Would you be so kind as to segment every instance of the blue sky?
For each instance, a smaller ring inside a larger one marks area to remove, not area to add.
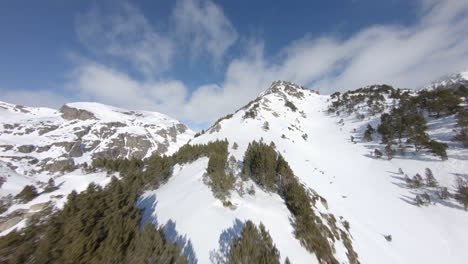
[[[342,0],[320,1],[215,1],[208,0],[144,1],[73,1],[55,0],[33,1],[0,1],[0,100],[34,106],[56,107],[68,101],[95,101],[130,108],[163,112],[197,127],[203,127],[219,117],[235,110],[252,99],[276,79],[286,79],[326,93],[351,89],[374,83],[387,83],[400,87],[419,88],[439,76],[468,67],[468,0]]]

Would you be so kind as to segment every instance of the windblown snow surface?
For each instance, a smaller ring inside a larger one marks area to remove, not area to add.
[[[257,118],[242,118],[251,105],[240,110],[230,118],[223,120],[202,135],[192,140],[191,144],[205,143],[219,139],[228,139],[230,155],[241,161],[249,142],[261,140],[266,143],[273,142],[302,182],[328,200],[329,212],[350,222],[353,245],[361,263],[466,263],[468,256],[468,214],[454,198],[441,202],[429,188],[434,203],[426,207],[417,207],[413,201],[417,191],[406,188],[403,176],[398,173],[400,168],[411,177],[417,173],[424,175],[425,168],[430,168],[441,185],[453,192],[455,178],[459,176],[468,178],[468,152],[449,141],[451,130],[440,126],[440,122],[454,123],[453,118],[441,121],[432,120],[429,124],[431,138],[450,143],[449,160],[442,161],[428,153],[422,152],[388,160],[374,158],[370,152],[380,147],[377,141],[363,144],[360,139],[368,122],[376,124],[379,116],[360,121],[353,117],[345,118],[343,125],[339,121],[340,117],[328,116],[327,109],[329,96],[322,95],[303,89],[303,98],[292,96],[284,90],[285,86],[277,84],[278,92],[267,92],[260,97]],[[156,191],[148,191],[140,198],[139,207],[146,208],[144,220],[166,226],[166,234],[184,247],[185,253],[193,263],[223,263],[223,254],[229,246],[229,241],[241,232],[243,221],[249,219],[257,223],[264,222],[280,252],[283,261],[288,256],[292,263],[317,263],[315,256],[302,248],[292,233],[293,229],[288,219],[291,215],[278,195],[265,192],[255,186],[255,195],[244,194],[242,198],[236,192],[232,192],[230,201],[236,206],[235,210],[224,207],[212,194],[208,186],[203,183],[202,176],[206,170],[208,159],[202,158],[192,163],[176,166],[170,180]],[[348,263],[342,243],[335,243],[336,257],[341,263]],[[284,105],[286,99],[294,103],[297,108],[295,112]],[[386,241],[384,235],[392,235],[392,242]],[[268,130],[263,128],[265,120],[270,125]],[[351,134],[356,138],[357,144],[350,141]],[[234,142],[239,145],[237,150],[231,148]]]

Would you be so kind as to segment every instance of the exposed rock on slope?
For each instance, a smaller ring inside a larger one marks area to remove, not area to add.
[[[3,150],[0,156],[1,161],[9,162],[15,165],[19,173],[31,174],[39,172],[54,172],[71,169],[84,163],[90,163],[92,159],[101,158],[111,159],[120,158],[136,158],[141,159],[149,156],[154,153],[163,154],[171,154],[188,141],[194,133],[181,123],[162,114],[144,111],[132,111],[95,103],[72,103],[64,105],[57,111],[52,109],[27,107],[0,102],[0,145]]]
[[[464,71],[466,72],[454,73],[456,74],[450,74],[432,82],[431,84],[426,87],[427,89],[448,88],[458,89],[460,85],[463,85],[468,88],[468,71]]]

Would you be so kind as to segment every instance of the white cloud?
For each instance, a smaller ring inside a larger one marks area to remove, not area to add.
[[[125,107],[158,111],[171,115],[179,119],[194,122],[210,122],[228,113],[232,112],[252,99],[269,86],[272,81],[279,79],[290,80],[318,90],[323,93],[353,89],[376,83],[386,83],[400,87],[418,88],[441,75],[461,70],[468,66],[468,1],[444,0],[420,0],[420,20],[411,26],[391,25],[376,25],[365,28],[345,40],[334,36],[324,36],[316,37],[308,35],[287,45],[279,54],[280,62],[272,63],[264,53],[263,43],[250,41],[243,48],[245,55],[234,59],[228,63],[223,83],[211,83],[189,90],[182,81],[169,79],[159,80],[150,79],[135,80],[125,73],[108,66],[91,62],[80,63],[75,72],[73,85],[82,97]],[[195,54],[208,53],[216,59],[222,56],[237,38],[237,33],[220,8],[210,1],[180,0],[173,13],[180,31],[194,38],[193,45]],[[119,47],[126,48],[126,42],[122,42]],[[132,47],[132,41],[128,40],[128,46]]]
[[[35,107],[47,107],[58,108],[67,102],[70,102],[70,98],[65,97],[61,96],[54,92],[44,90],[40,91],[18,90],[19,91],[3,90],[3,92],[0,88],[0,100],[9,103]]]
[[[76,29],[79,40],[88,48],[96,54],[100,55],[104,54],[110,56],[121,58],[129,62],[139,71],[150,77],[167,70],[170,68],[175,51],[173,40],[169,37],[157,32],[138,9],[128,3],[124,2],[116,1],[117,11],[109,14],[103,12],[96,6],[88,12],[77,17]]]
[[[237,32],[229,20],[224,14],[221,8],[209,0],[178,0],[176,6],[173,11],[173,20],[177,37],[181,43],[185,43],[191,54],[195,58],[205,55],[210,55],[214,58],[215,64],[219,64],[227,51],[236,41],[238,37]]]

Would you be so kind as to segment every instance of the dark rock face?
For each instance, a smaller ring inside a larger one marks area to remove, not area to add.
[[[0,148],[3,148],[3,151],[8,151],[12,149],[13,149],[13,145],[0,145]]]
[[[128,134],[127,132],[123,134],[119,134],[118,137],[114,138],[108,148],[102,151],[93,154],[93,158],[102,158],[109,159],[124,158],[124,157],[141,159],[141,158],[145,157],[152,145],[151,141],[148,140],[145,136]]]
[[[183,125],[185,124],[180,123],[178,124],[176,124],[177,131],[180,133],[184,133],[188,129],[187,126]]]
[[[73,120],[78,119],[80,120],[97,119],[94,114],[88,111],[71,107],[67,106],[68,105],[63,105],[59,110],[62,114],[62,118],[66,119],[67,120]]]
[[[75,164],[73,159],[70,158],[68,159],[54,160],[50,161],[43,165],[43,169],[45,170],[53,173],[68,170],[74,167]]]
[[[40,153],[47,151],[52,147],[49,145],[45,145],[47,146],[42,146],[38,147],[36,151]]]
[[[83,149],[82,145],[81,140],[79,140],[75,142],[60,142],[54,143],[55,146],[64,147],[65,151],[72,157],[81,157],[83,154]]]
[[[38,134],[41,135],[45,134],[49,132],[57,129],[59,127],[56,125],[53,125],[49,126],[45,126],[38,128]]]
[[[76,141],[72,146],[69,152],[69,155],[72,157],[81,157],[83,154],[83,150],[81,141]]]
[[[17,147],[17,150],[22,153],[30,153],[34,151],[35,147],[34,145],[22,145]]]

